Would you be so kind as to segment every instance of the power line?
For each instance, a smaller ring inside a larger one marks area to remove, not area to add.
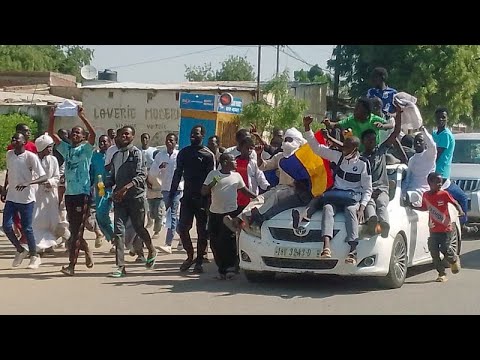
[[[115,69],[133,66],[145,64],[150,63],[158,62],[166,60],[170,60],[182,57],[198,54],[207,52],[222,48],[229,46],[230,45],[221,45],[223,46],[218,46],[213,48],[202,50],[191,52],[173,56],[162,58],[145,61],[134,63],[110,67],[110,69]]]
[[[285,52],[284,53],[289,56],[311,67],[316,66],[312,64],[311,64],[306,61],[296,52],[288,45],[286,45],[287,49],[289,49],[294,55],[289,54]],[[317,65],[316,65],[318,68],[325,72],[327,72],[332,75],[334,74],[330,71],[330,70],[322,68]]]

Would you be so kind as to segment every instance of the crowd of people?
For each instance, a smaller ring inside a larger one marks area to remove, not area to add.
[[[35,269],[41,265],[40,253],[62,245],[68,250],[69,261],[60,271],[67,276],[74,276],[80,250],[85,253],[86,268],[94,267],[93,251],[84,237],[84,228],[96,233],[95,248],[101,247],[104,241],[111,243],[110,252],[115,254],[116,266],[111,277],[126,276],[125,249],[148,269],[155,268],[158,250],[171,255],[175,232],[180,236],[177,250],[186,252],[187,257],[180,267],[180,271],[204,272],[203,263],[208,261],[207,250],[209,242],[217,266],[219,279],[232,279],[239,273],[236,233],[243,227],[257,228],[280,212],[292,209],[293,227],[307,226],[316,211],[322,210],[322,259],[336,256],[331,250],[335,213],[344,212],[347,235],[345,241],[351,246],[344,263],[356,265],[360,224],[364,225],[368,234],[388,238],[390,229],[388,212],[389,186],[386,164],[403,163],[409,166],[402,186],[402,195],[405,205],[430,212],[430,229],[429,248],[441,282],[446,280],[446,262],[454,274],[460,270],[459,259],[450,245],[451,230],[448,202],[458,208],[464,232],[479,231],[467,225],[467,197],[449,177],[455,141],[447,126],[448,112],[444,107],[434,111],[437,128],[431,135],[422,125],[413,136],[402,132],[402,106],[395,99],[396,90],[386,85],[387,71],[377,67],[372,74],[372,87],[366,96],[358,99],[352,115],[339,121],[325,119],[322,134],[327,143],[320,143],[311,128],[313,117],[307,116],[303,119],[304,133],[296,129],[274,129],[268,144],[254,126],[236,131],[236,146],[224,149],[217,135],[210,137],[204,147],[205,128],[199,124],[191,129],[189,146],[177,150],[177,134],[169,133],[162,149],[149,146],[150,134],[140,134],[140,148],[133,145],[136,134],[133,126],[110,129],[96,141],[97,134],[80,107],[78,113],[83,125],[55,132],[55,118],[52,111],[47,133],[32,141],[28,125],[18,124],[7,153],[7,174],[0,198],[4,202],[3,231],[16,249],[13,267],[19,267],[23,260],[30,256],[28,268]],[[296,179],[282,164],[306,143],[320,157],[331,162],[333,186],[315,197],[303,180]],[[194,218],[197,230],[196,257],[190,234]],[[157,250],[152,241],[159,239],[162,227],[167,227],[166,236]],[[444,253],[445,261],[440,261],[440,253]]]

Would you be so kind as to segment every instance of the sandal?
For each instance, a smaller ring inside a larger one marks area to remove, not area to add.
[[[93,254],[91,250],[88,250],[85,254],[86,259],[86,263],[85,263],[87,268],[93,268],[94,264],[93,258]]]
[[[157,254],[157,252],[155,252],[152,257],[147,258],[145,265],[147,269],[152,269],[154,266],[156,262]]]
[[[354,251],[352,251],[348,254],[346,260],[345,258],[345,263],[348,264],[352,265],[356,265],[357,261],[357,253],[355,249]]]
[[[325,248],[322,252],[320,256],[322,258],[330,258],[332,257],[330,248]]]

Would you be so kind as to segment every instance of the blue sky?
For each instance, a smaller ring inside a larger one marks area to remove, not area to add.
[[[185,65],[202,65],[206,62],[211,62],[214,69],[218,69],[221,62],[230,55],[246,56],[249,62],[254,65],[255,73],[257,72],[257,45],[240,45],[236,46],[226,45],[83,45],[95,50],[92,65],[99,70],[110,69],[118,72],[118,81],[153,83],[173,83],[186,81],[184,77]],[[311,68],[308,64],[314,65],[316,64],[325,69],[327,60],[331,57],[332,50],[335,45],[287,45],[280,54],[280,71],[288,68],[292,78],[294,70]],[[261,80],[268,80],[275,74],[276,66],[276,50],[274,46],[262,44]]]

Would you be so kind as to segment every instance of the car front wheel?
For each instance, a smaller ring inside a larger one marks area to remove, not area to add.
[[[390,260],[389,271],[386,277],[382,278],[380,282],[383,287],[391,289],[400,288],[403,284],[405,280],[407,272],[407,247],[404,238],[401,234],[397,234],[394,240],[392,247],[392,251]]]

